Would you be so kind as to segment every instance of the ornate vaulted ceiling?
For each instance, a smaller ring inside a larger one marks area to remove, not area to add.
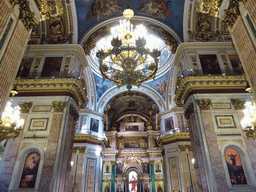
[[[105,112],[108,116],[109,122],[108,126],[110,127],[114,127],[116,123],[117,123],[126,117],[133,117],[135,122],[138,117],[141,119],[145,122],[149,121],[150,122],[154,122],[155,114],[159,111],[157,106],[153,100],[151,98],[144,94],[137,92],[124,92],[116,96],[111,99],[106,107]]]

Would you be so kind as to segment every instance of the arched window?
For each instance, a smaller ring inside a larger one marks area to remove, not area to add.
[[[38,169],[40,161],[40,154],[37,152],[32,152],[27,155],[23,170],[22,175],[20,181],[19,188],[34,188],[35,186]]]
[[[232,148],[227,148],[225,152],[225,158],[227,165],[228,170],[230,178],[231,185],[236,185],[247,184],[247,182],[245,174],[242,163],[239,153],[234,149]]]
[[[128,177],[129,181],[128,179],[129,185],[129,191],[132,192],[137,192],[138,188],[138,173],[135,171],[130,171]]]

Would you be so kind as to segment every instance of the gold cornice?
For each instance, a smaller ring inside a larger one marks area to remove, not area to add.
[[[245,90],[246,86],[247,86],[247,82],[243,74],[239,76],[199,76],[187,77],[183,78],[179,85],[179,87],[177,90],[176,95],[174,99],[176,103],[180,106],[184,105],[185,102],[191,92],[195,92],[198,91],[202,92],[207,93],[207,90],[223,90],[224,93],[226,91],[224,90],[229,90],[238,89]]]
[[[190,141],[190,137],[188,132],[181,132],[177,133],[178,132],[171,134],[163,136],[160,136],[158,140],[158,144],[163,145],[176,142],[183,141]]]
[[[100,139],[99,137],[89,134],[75,134],[74,141],[74,143],[82,143],[80,142],[86,143],[90,143],[99,145],[103,146],[107,144],[107,142],[105,138]]]
[[[46,93],[50,95],[53,95],[61,93],[68,94],[72,96],[78,104],[79,106],[83,107],[87,104],[88,100],[88,99],[84,90],[81,82],[75,79],[70,78],[63,78],[59,79],[23,79],[19,80],[17,87],[19,94],[24,94],[28,95],[30,93],[35,93],[44,95]]]

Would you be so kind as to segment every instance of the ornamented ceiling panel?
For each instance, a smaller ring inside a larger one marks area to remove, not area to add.
[[[127,8],[127,1],[121,0],[75,0],[76,5],[78,24],[78,36],[80,40],[85,33],[91,28],[97,24],[105,20],[118,16],[122,16],[123,10]],[[183,22],[183,14],[184,4],[185,0],[173,0],[169,1],[161,0],[132,0],[130,6],[133,10],[137,16],[144,16],[156,19],[162,22],[167,25],[171,28],[178,33],[181,38],[183,37],[183,28],[182,30]]]

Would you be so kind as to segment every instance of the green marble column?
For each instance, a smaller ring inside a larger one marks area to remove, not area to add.
[[[164,173],[165,169],[164,171],[164,165],[162,161],[162,168],[163,180],[164,192],[166,192],[166,188],[165,175],[165,171]]]
[[[102,165],[101,178],[101,190],[99,191],[103,192],[103,175],[104,169],[104,165]]]
[[[115,162],[111,162],[112,166],[111,167],[111,192],[114,192],[115,190]]]
[[[154,161],[150,161],[151,173],[151,178],[152,190],[150,191],[155,192],[156,192],[155,189],[155,180],[154,165]]]

